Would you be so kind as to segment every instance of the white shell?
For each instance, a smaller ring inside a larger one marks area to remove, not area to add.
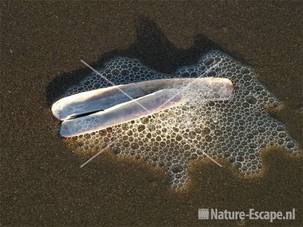
[[[232,96],[233,88],[232,83],[229,79],[208,77],[206,78],[180,78],[153,80],[114,86],[84,92],[66,97],[59,100],[52,105],[52,112],[55,117],[63,121],[60,132],[61,136],[66,137],[70,137],[92,132],[140,118],[188,102],[196,102],[198,105],[202,101],[217,100],[227,100]],[[78,115],[90,114],[86,116],[78,117]]]
[[[63,121],[60,131],[61,136],[66,137],[70,137],[92,132],[97,131],[113,126],[124,123],[153,114],[154,113],[182,104],[182,99],[177,89],[164,89],[142,97],[134,100],[119,104],[104,111],[100,111],[96,113],[86,116],[68,120]],[[140,103],[141,105],[137,104]]]

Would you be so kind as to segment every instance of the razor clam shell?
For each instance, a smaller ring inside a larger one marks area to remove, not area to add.
[[[186,101],[180,94],[178,89],[163,89],[137,99],[122,103],[108,109],[86,116],[64,121],[62,123],[60,131],[60,135],[63,137],[70,137],[77,136],[83,134],[101,130],[106,128],[120,124],[143,117],[147,116],[160,111],[180,105]]]
[[[182,78],[164,79],[154,80],[132,83],[124,85],[120,85],[83,92],[63,98],[54,103],[51,109],[54,116],[60,120],[65,120],[85,114],[107,109],[119,104],[150,94],[158,90],[181,87],[186,85],[192,83],[191,87],[195,86],[200,88],[201,91],[208,92],[216,82],[221,84],[227,83],[224,78]]]

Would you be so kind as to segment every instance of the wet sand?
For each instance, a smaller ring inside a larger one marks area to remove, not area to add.
[[[197,208],[210,207],[233,210],[245,210],[252,207],[258,210],[289,210],[296,207],[296,221],[276,221],[271,226],[303,226],[303,158],[291,159],[282,151],[274,149],[264,153],[265,168],[263,176],[250,179],[240,179],[228,168],[223,169],[210,162],[195,162],[191,169],[191,182],[185,192],[177,193],[170,191],[167,181],[163,174],[137,162],[126,160],[118,160],[108,154],[101,155],[83,169],[79,168],[85,159],[74,155],[67,149],[58,134],[58,123],[51,115],[49,104],[69,86],[82,78],[80,72],[87,71],[79,59],[97,65],[114,56],[120,55],[137,57],[150,67],[163,72],[172,72],[176,66],[193,63],[210,46],[217,46],[254,67],[259,73],[261,81],[277,96],[285,102],[285,109],[274,115],[287,125],[289,132],[302,146],[303,142],[303,94],[302,35],[301,30],[303,18],[301,13],[303,6],[299,1],[267,1],[261,4],[258,0],[245,2],[205,1],[201,3],[76,3],[59,2],[55,3],[11,1],[1,1],[1,57],[2,61],[0,89],[1,99],[0,109],[1,161],[1,211],[0,224],[4,226],[212,226],[216,225],[251,226],[268,226],[269,222],[198,221]]]

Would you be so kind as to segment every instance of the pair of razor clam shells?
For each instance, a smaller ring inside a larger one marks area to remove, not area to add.
[[[60,133],[61,137],[71,137],[94,132],[150,115],[179,105],[201,103],[201,101],[218,101],[230,99],[233,92],[233,86],[231,80],[224,78],[215,78],[211,77],[199,78],[183,78],[161,79],[119,85],[83,92],[69,96],[60,99],[53,104],[51,109],[54,116],[62,122]]]

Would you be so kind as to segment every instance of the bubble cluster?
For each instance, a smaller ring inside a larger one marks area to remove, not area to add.
[[[165,74],[154,71],[145,66],[137,59],[133,59],[125,57],[118,57],[111,60],[104,65],[104,68],[95,68],[102,76],[101,76],[94,72],[92,72],[82,80],[79,84],[74,86],[70,88],[65,92],[64,96],[68,96],[82,92],[100,88],[112,86],[112,84],[108,82],[109,81],[116,85],[132,83],[133,82],[138,82],[147,80],[162,79],[172,77]],[[107,82],[104,77],[107,78]]]
[[[232,81],[235,89],[233,99],[226,101],[210,102],[198,101],[177,107],[107,129],[66,140],[69,144],[73,144],[73,151],[77,152],[94,154],[108,146],[113,153],[122,158],[132,158],[145,161],[154,166],[162,168],[168,174],[172,187],[180,188],[188,181],[188,168],[191,161],[200,158],[224,159],[228,161],[244,175],[250,175],[258,172],[262,167],[260,152],[271,146],[279,146],[293,155],[299,151],[297,142],[288,134],[284,125],[273,117],[267,112],[268,108],[276,107],[281,104],[256,78],[256,73],[252,68],[244,65],[225,54],[219,51],[212,51],[201,57],[196,65],[179,68],[173,76],[156,72],[144,66],[137,59],[123,58],[116,58],[106,64],[100,73],[116,84],[122,84],[146,80],[179,77],[225,77]],[[67,95],[102,87],[110,86],[102,77],[92,72],[79,86],[74,87],[67,91]]]

